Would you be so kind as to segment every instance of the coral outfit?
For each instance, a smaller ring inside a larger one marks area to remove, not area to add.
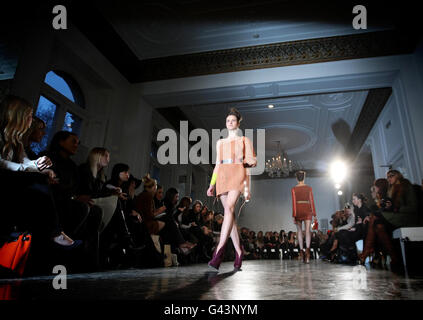
[[[254,151],[253,145],[250,139],[246,137],[238,137],[230,140],[224,139],[217,140],[217,155],[216,164],[218,164],[217,170],[216,191],[216,195],[218,196],[231,190],[239,190],[242,194],[246,185],[249,191],[250,189],[250,180],[249,169],[244,167],[244,164],[254,167],[257,163],[256,155]]]
[[[297,221],[312,220],[312,216],[316,217],[316,213],[313,195],[312,189],[310,186],[303,184],[305,185],[298,185],[292,188],[291,192],[292,194],[292,200],[293,216]]]

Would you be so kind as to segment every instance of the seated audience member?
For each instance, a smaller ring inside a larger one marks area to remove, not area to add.
[[[242,227],[240,230],[240,240],[241,244],[244,254],[244,256],[248,256],[250,254],[249,249],[249,229],[245,227]]]
[[[338,226],[334,228],[335,238],[331,251],[333,253],[335,253],[339,246],[338,246],[340,239],[345,240],[343,239],[348,239],[348,235],[349,236],[347,232],[354,232],[355,230],[354,225],[355,227],[355,220],[356,222],[355,215],[353,209],[348,206],[344,208],[341,219],[347,222],[339,226],[338,224]]]
[[[276,250],[277,250],[278,252],[280,243],[279,238],[279,233],[275,231],[274,233],[273,231],[272,242],[273,243]]]
[[[186,210],[182,213],[181,218],[181,225],[189,226],[188,230],[190,234],[194,236],[198,245],[198,251],[200,260],[205,262],[210,260],[210,256],[213,243],[213,238],[209,236],[213,231],[206,228],[202,228],[200,222],[203,218],[201,215],[201,210],[205,208],[200,200],[196,200],[193,204],[191,209]],[[213,219],[213,216],[209,216],[209,218]],[[205,213],[204,218],[207,219],[206,215]]]
[[[142,251],[141,258],[135,259],[134,266],[139,267],[163,267],[163,258],[157,250],[146,226],[142,219],[140,213],[136,211],[135,199],[136,195],[136,190],[141,185],[142,181],[136,178],[131,173],[128,180],[128,181],[123,184],[122,189],[125,194],[127,199],[121,201],[125,215],[127,218],[126,220],[129,231],[137,249],[146,248]]]
[[[389,224],[392,230],[397,228],[406,227],[418,227],[423,225],[421,217],[418,213],[418,202],[413,187],[409,180],[405,179],[399,171],[395,170],[389,170],[387,174],[387,179],[389,183],[389,187],[387,193],[387,197],[384,203],[384,207],[382,211],[382,215]]]
[[[188,254],[189,252],[196,245],[185,240],[179,230],[172,216],[168,214],[166,222],[155,220],[154,211],[155,211],[154,204],[154,195],[157,189],[157,183],[155,179],[150,178],[149,173],[143,178],[144,190],[135,198],[135,210],[141,214],[142,218],[148,229],[150,234],[160,235],[165,243],[170,243],[175,248],[179,248],[184,254]]]
[[[31,160],[35,160],[36,159],[40,157],[31,149],[31,144],[34,143],[40,143],[46,133],[45,128],[46,130],[46,123],[41,119],[35,116],[34,115],[33,120],[31,126],[28,131],[27,131],[23,137],[23,142],[24,148],[28,158]]]
[[[78,237],[86,241],[86,248],[91,255],[94,268],[98,266],[99,232],[103,214],[100,208],[96,206],[92,206],[83,198],[75,196],[77,193],[79,180],[78,167],[71,157],[77,153],[79,142],[78,136],[75,133],[66,131],[59,131],[53,137],[47,151],[45,153],[53,162],[52,168],[57,176],[58,183],[52,185],[52,189],[53,193],[64,229],[68,233],[72,236]]]
[[[334,252],[336,248],[341,248],[345,254],[349,256],[349,262],[354,263],[356,259],[355,254],[351,251],[356,251],[355,242],[364,238],[366,233],[367,219],[366,219],[369,215],[369,210],[365,204],[367,200],[363,194],[354,193],[352,200],[354,207],[353,209],[347,208],[344,211],[347,218],[347,223],[343,226],[337,228],[335,234],[335,240],[331,251]],[[354,216],[354,222],[352,220]]]
[[[318,235],[318,232],[312,232],[311,244],[311,248],[313,249],[312,257],[313,255],[314,259],[317,259],[317,254],[319,250],[320,246],[320,239]]]
[[[204,228],[206,228],[210,231],[206,233],[212,232],[210,233],[212,233],[214,229],[214,221],[215,215],[213,210],[208,210],[204,215],[202,212],[199,221],[199,225],[204,231]]]
[[[166,191],[163,203],[166,208],[166,217],[174,219],[173,215],[175,212],[176,206],[179,200],[179,193],[177,189],[172,187]]]
[[[192,201],[191,197],[182,197],[177,206],[175,211],[173,215],[174,218],[177,222],[180,230],[184,238],[188,240],[193,243],[197,243],[200,241],[191,230],[196,226],[197,226],[194,222],[190,222],[188,219],[189,212]]]
[[[256,243],[256,248],[257,248],[259,252],[258,253],[260,258],[262,258],[263,251],[264,247],[264,240],[263,231],[259,231],[257,234]]]
[[[255,232],[251,230],[249,233],[248,241],[249,243],[249,252],[253,253],[252,254],[252,258],[257,259],[256,246],[256,236]]]
[[[218,212],[215,216],[213,225],[214,243],[216,246],[220,238],[220,234],[223,222],[223,214],[219,213]]]
[[[203,205],[200,211],[199,217],[202,217],[209,213],[209,210],[207,206],[205,205]]]
[[[368,219],[367,235],[364,244],[363,251],[359,257],[361,264],[364,264],[367,257],[375,252],[376,244],[379,243],[384,251],[391,257],[391,270],[396,272],[400,270],[400,263],[399,256],[393,246],[392,237],[393,225],[385,219],[383,215],[387,202],[390,202],[389,208],[392,208],[392,202],[388,197],[388,193],[389,183],[387,179],[377,179],[372,187],[372,197],[374,197],[375,202],[375,206],[371,207],[371,214],[366,220]]]
[[[155,215],[162,214],[160,213],[166,212],[166,207],[164,204],[164,191],[162,186],[158,184],[157,189],[157,190],[154,197],[155,208]]]
[[[118,242],[125,248],[134,248],[135,246],[128,228],[127,219],[128,218],[121,214],[127,209],[128,203],[128,195],[124,193],[122,188],[129,180],[130,176],[129,169],[130,169],[128,165],[123,163],[117,163],[112,167],[111,179],[106,182],[105,187],[113,192],[118,193],[118,206],[112,217],[106,230],[111,237],[114,236],[118,238]],[[130,216],[134,215],[137,220],[141,220],[139,213],[134,210],[129,213]]]
[[[105,169],[108,165],[110,161],[110,152],[106,149],[101,147],[97,147],[90,150],[87,160],[78,167],[79,175],[79,182],[77,194],[82,201],[93,204],[91,199],[107,197],[113,194],[118,194],[118,190],[114,191],[106,188],[105,185],[106,180]],[[83,196],[85,200],[82,200]]]
[[[16,205],[16,213],[12,215],[2,214],[0,226],[2,232],[10,232],[10,227],[17,226],[22,230],[28,230],[33,233],[33,241],[44,240],[51,240],[56,244],[63,247],[75,247],[80,245],[81,241],[74,241],[64,233],[59,221],[57,210],[47,181],[51,184],[56,183],[54,170],[49,169],[53,164],[48,157],[44,156],[32,161],[27,158],[21,138],[31,125],[33,109],[31,105],[23,99],[13,96],[7,96],[0,105],[0,170],[1,180],[0,193],[4,203],[8,202]]]
[[[200,242],[203,238],[202,235],[203,233],[200,227],[200,213],[203,206],[202,202],[200,200],[196,200],[193,204],[191,209],[188,207],[183,213],[181,217],[181,221],[183,225],[189,226],[189,232],[192,233]]]
[[[288,234],[288,244],[287,244],[290,255],[290,258],[293,259],[299,256],[299,253],[294,251],[294,249],[298,249],[299,247],[296,237],[296,233],[291,231],[289,231]]]

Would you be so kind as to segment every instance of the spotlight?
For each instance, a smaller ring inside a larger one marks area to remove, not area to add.
[[[344,162],[338,160],[338,161],[333,162],[330,167],[330,173],[333,180],[338,184],[342,182],[345,178],[347,174],[347,168]]]
[[[339,197],[340,196],[344,193],[340,190],[338,192]]]
[[[274,105],[270,104],[268,106],[269,110],[270,109],[274,108]]]
[[[341,187],[342,186],[338,183],[336,183],[335,186],[336,189],[340,189]]]

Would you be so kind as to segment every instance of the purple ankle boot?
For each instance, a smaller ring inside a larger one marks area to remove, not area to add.
[[[235,249],[235,256],[234,269],[239,270],[241,269],[242,262],[243,256],[243,251],[240,256],[237,253]]]
[[[217,247],[215,250],[213,254],[212,258],[213,259],[208,262],[208,266],[216,270],[218,270],[220,265],[224,258],[225,246],[224,246],[218,251],[220,252],[215,252],[217,251]]]

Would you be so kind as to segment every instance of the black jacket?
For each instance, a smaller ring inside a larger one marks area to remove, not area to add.
[[[88,163],[83,163],[78,167],[79,179],[79,183],[77,193],[77,195],[88,195],[92,198],[98,198],[110,196],[112,193],[112,191],[106,188],[106,184],[98,177],[94,178],[90,169]]]

